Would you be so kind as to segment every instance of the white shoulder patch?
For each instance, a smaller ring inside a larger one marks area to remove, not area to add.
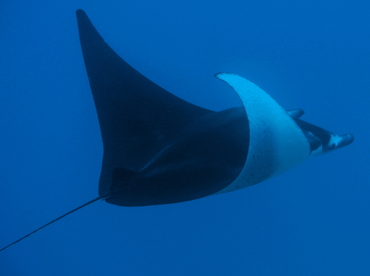
[[[245,108],[249,122],[250,134],[250,141],[248,155],[245,165],[237,179],[227,187],[218,193],[227,192],[246,187],[258,183],[283,172],[304,161],[310,156],[310,146],[305,136],[302,131],[288,113],[268,94],[256,85],[246,79],[234,74],[224,73],[220,73],[215,76],[224,81],[233,88],[240,98]]]

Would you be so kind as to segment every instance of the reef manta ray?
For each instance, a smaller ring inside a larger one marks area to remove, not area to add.
[[[339,136],[328,131],[299,119],[304,113],[301,109],[286,111],[263,90],[251,82],[235,74],[221,73],[214,75],[231,86],[241,99],[243,106],[216,112],[191,104],[173,95],[145,77],[120,58],[103,39],[92,24],[83,10],[76,10],[80,40],[85,65],[99,120],[104,150],[99,186],[99,196],[94,199],[46,224],[0,250],[3,250],[67,215],[101,199],[109,203],[121,206],[142,206],[174,203],[192,200],[215,194],[224,193],[253,185],[279,174],[306,160],[311,156],[318,155],[346,146],[354,140],[353,135],[349,134]]]

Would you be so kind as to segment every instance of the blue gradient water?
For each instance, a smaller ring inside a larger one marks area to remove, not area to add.
[[[303,108],[306,112],[304,119],[338,133],[354,132],[357,140],[348,147],[327,155],[315,158],[278,177],[244,190],[179,204],[137,208],[124,208],[98,202],[52,225],[1,253],[0,275],[347,275],[369,275],[370,241],[369,235],[370,185],[369,137],[370,37],[369,3],[365,1],[236,1],[151,1],[147,0],[129,1],[5,1],[0,3],[0,73],[0,220],[0,248],[58,216],[96,197],[102,154],[102,146],[97,118],[85,71],[78,38],[75,10],[81,8],[85,10],[98,30],[112,47],[130,64],[152,80],[173,93],[195,104],[215,110],[241,105],[236,95],[227,85],[213,77],[214,73],[225,71],[239,74],[251,80],[267,91],[285,108]]]

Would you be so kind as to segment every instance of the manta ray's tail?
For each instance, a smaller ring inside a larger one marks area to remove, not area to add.
[[[0,249],[0,251],[2,251],[17,243],[26,238],[30,236],[40,230],[59,220],[76,211],[101,199],[103,199],[106,197],[100,196],[96,198],[76,208],[72,210],[53,220],[46,224],[31,232],[17,240]]]

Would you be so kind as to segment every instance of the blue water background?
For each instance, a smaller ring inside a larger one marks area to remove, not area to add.
[[[324,156],[316,157],[280,176],[244,190],[179,204],[137,208],[123,208],[98,201],[0,253],[0,275],[310,275],[370,275],[370,164],[369,160],[370,48],[370,1],[300,1],[246,0],[210,1],[205,0],[169,1],[81,1],[36,1],[2,0],[0,6],[0,132],[0,248],[60,215],[96,197],[102,154],[102,145],[97,118],[80,50],[75,13],[78,8],[84,9],[107,42],[130,64],[152,80],[181,98],[213,110],[220,110],[241,104],[236,95],[227,85],[213,77],[214,73],[226,71],[239,74],[251,80],[267,91],[285,108],[303,108],[306,112],[304,119],[338,133],[354,132],[356,139],[353,145]]]

